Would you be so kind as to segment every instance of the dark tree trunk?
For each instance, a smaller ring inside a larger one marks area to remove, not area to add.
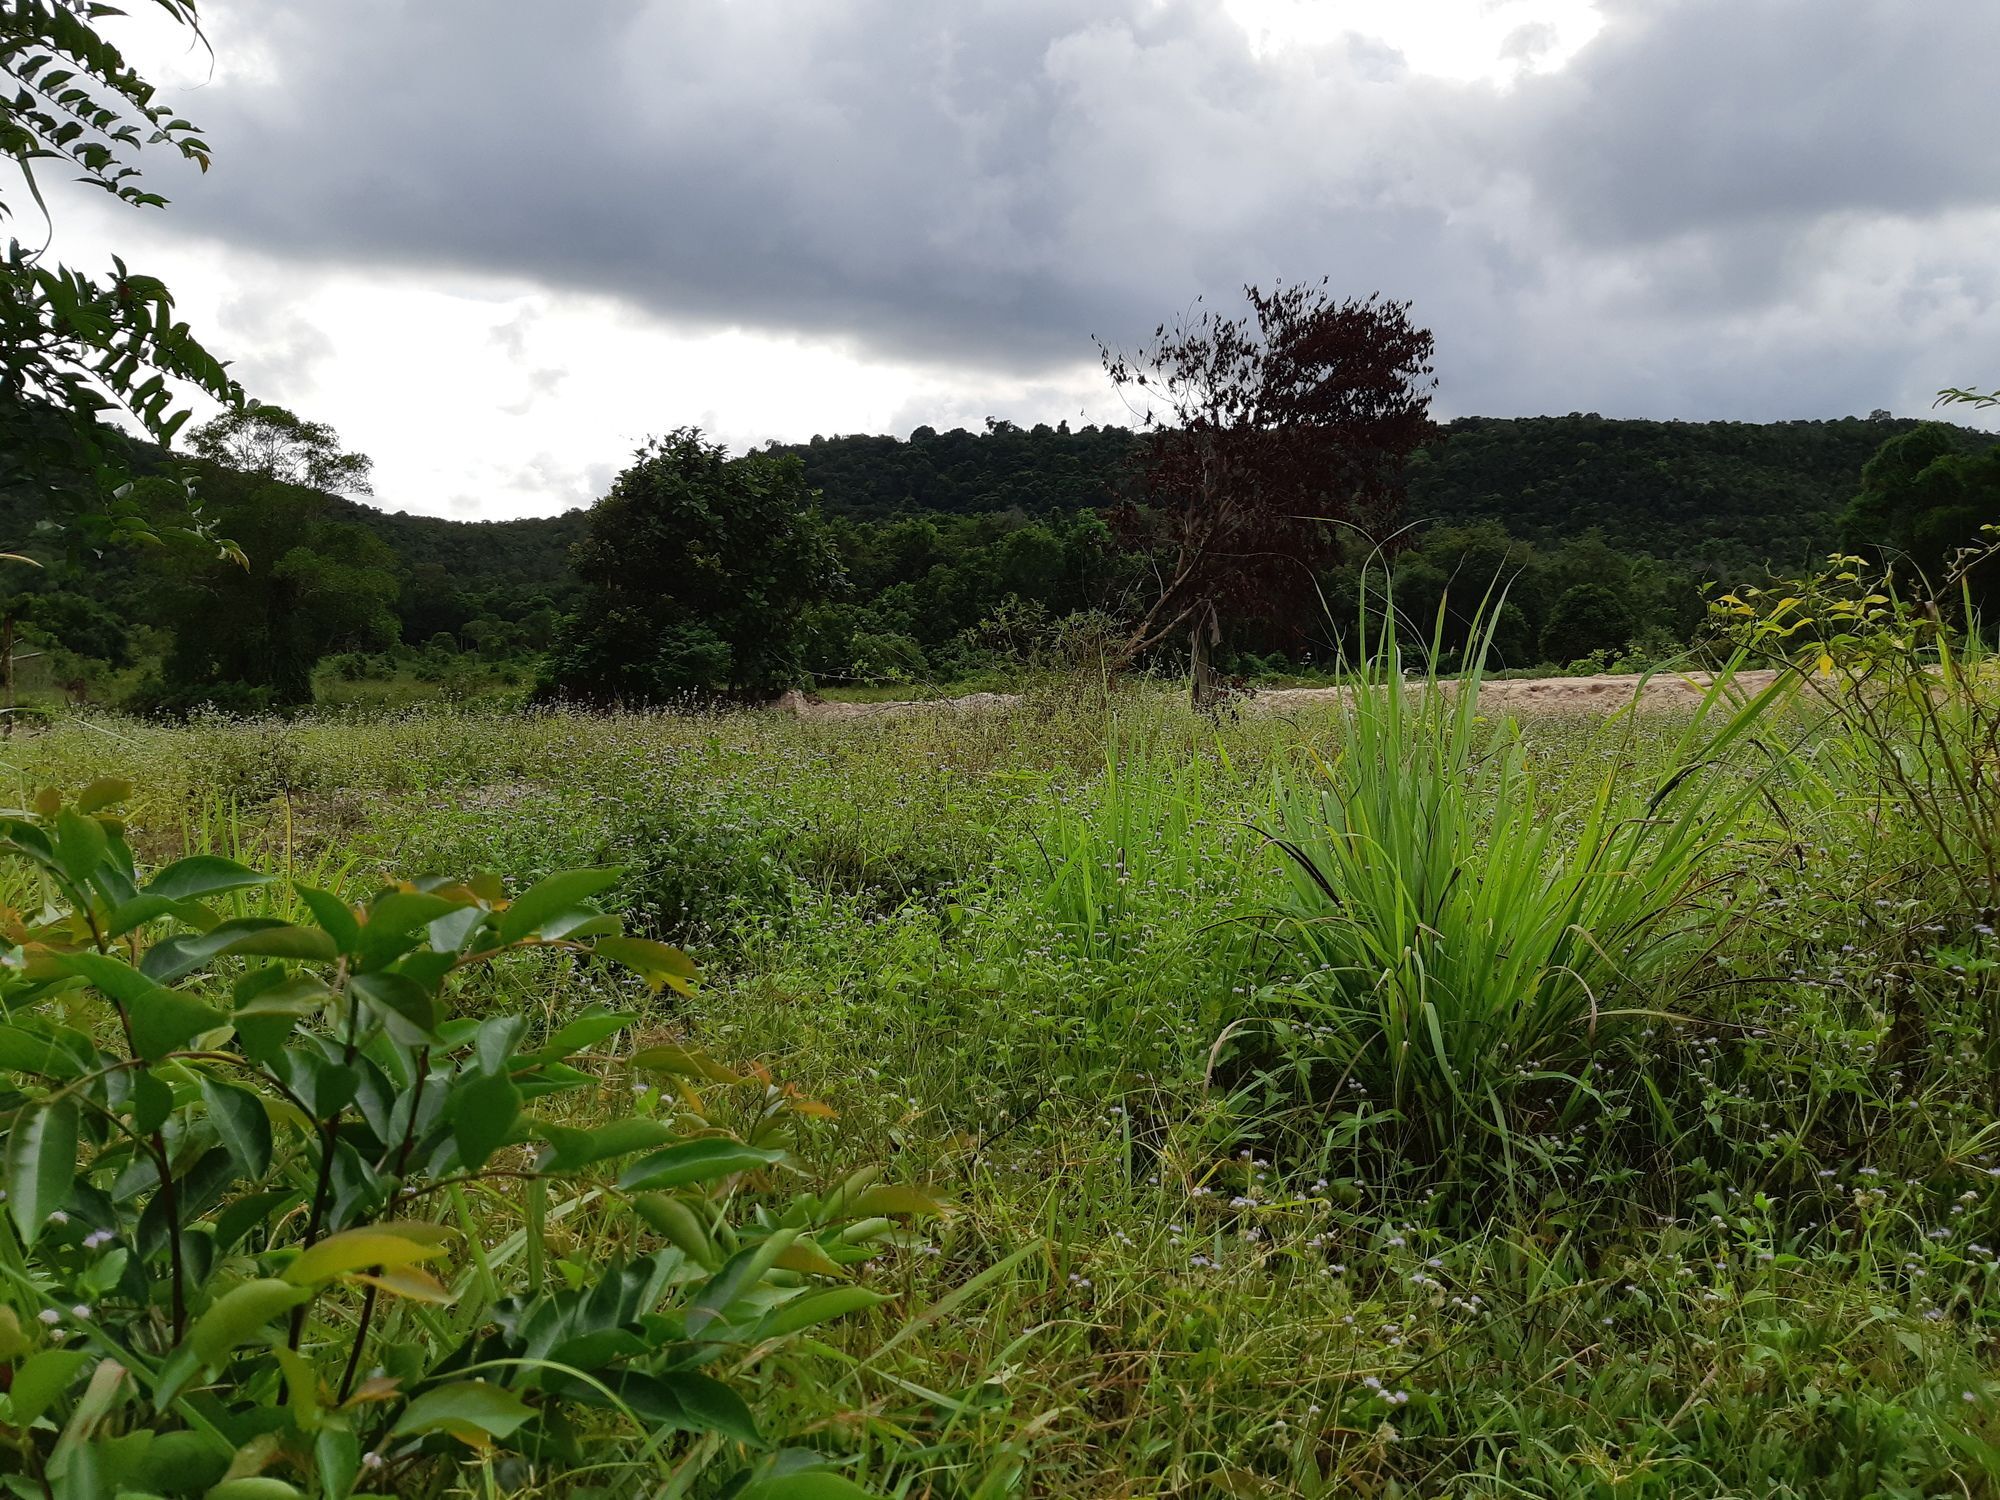
[[[1214,711],[1220,699],[1211,659],[1212,647],[1219,642],[1219,619],[1214,604],[1208,604],[1196,613],[1191,631],[1191,703],[1196,712],[1209,713]]]
[[[15,711],[15,655],[16,621],[15,614],[10,610],[0,617],[0,735],[11,737],[14,726]]]

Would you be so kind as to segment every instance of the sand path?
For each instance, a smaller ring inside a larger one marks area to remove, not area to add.
[[[1643,709],[1693,705],[1711,684],[1710,673],[1661,673],[1648,678],[1624,674],[1526,679],[1489,680],[1481,686],[1481,704],[1497,709],[1549,712],[1613,712],[1637,700]],[[818,701],[793,690],[776,699],[771,708],[807,719],[829,721],[872,719],[918,711],[977,712],[1018,707],[1022,695],[984,692],[953,698],[862,703]],[[1338,687],[1257,690],[1241,700],[1244,713],[1274,714],[1338,702],[1347,689]],[[1739,672],[1735,682],[1746,694],[1760,691],[1776,678],[1773,670]]]

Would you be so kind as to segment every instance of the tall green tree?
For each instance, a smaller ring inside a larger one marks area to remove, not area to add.
[[[542,692],[595,703],[657,703],[687,696],[754,698],[795,684],[802,676],[803,616],[808,606],[840,586],[840,572],[815,491],[808,488],[798,458],[761,452],[734,459],[690,426],[646,444],[589,516],[589,533],[574,551],[574,568],[584,587],[583,600],[549,652]]]
[[[205,484],[223,523],[244,543],[247,565],[216,562],[197,568],[174,568],[165,581],[163,621],[175,635],[152,706],[180,709],[211,701],[227,707],[295,707],[312,701],[312,671],[323,656],[336,651],[382,649],[397,642],[399,585],[394,551],[364,527],[336,519],[328,490],[297,481],[301,475],[365,489],[369,460],[341,449],[336,432],[277,408],[259,407],[247,414],[224,415],[195,432],[192,446],[214,462]],[[230,460],[246,462],[247,468],[223,467]]]
[[[0,116],[0,152],[16,169],[17,183],[0,185],[0,220],[19,221],[24,193],[42,220],[40,244],[10,238],[0,269],[0,431],[9,468],[30,475],[52,450],[72,460],[97,456],[94,416],[121,408],[156,441],[169,444],[190,413],[176,405],[168,381],[187,381],[219,401],[240,402],[240,391],[174,313],[171,295],[159,280],[130,272],[121,259],[102,280],[47,259],[50,225],[38,174],[51,165],[133,207],[162,207],[167,199],[141,185],[133,159],[149,147],[175,153],[206,171],[211,153],[194,126],[162,103],[97,26],[119,11],[91,0],[11,0],[0,12],[0,86],[8,95]],[[151,0],[156,9],[200,37],[194,0]],[[53,410],[65,419],[51,427],[35,419],[37,410]]]
[[[372,460],[363,454],[342,450],[337,433],[328,424],[304,420],[287,409],[267,404],[226,412],[201,426],[191,435],[190,446],[199,457],[236,472],[280,483],[350,496],[372,494]]]
[[[1902,584],[1927,591],[1946,577],[1953,554],[1980,541],[1980,527],[2000,521],[2000,449],[1972,450],[1963,431],[1937,423],[1926,423],[1883,444],[1863,470],[1860,490],[1842,515],[1842,543],[1850,550],[1875,550]],[[1975,571],[1971,579],[1983,609],[1993,603],[1996,583],[1991,565]]]
[[[1640,623],[1626,598],[1617,590],[1603,583],[1586,582],[1575,584],[1563,592],[1554,603],[1541,636],[1541,651],[1545,660],[1558,665],[1567,665],[1599,651],[1616,652],[1629,643]]]

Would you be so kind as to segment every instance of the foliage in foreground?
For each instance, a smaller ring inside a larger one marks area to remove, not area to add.
[[[131,788],[101,779],[69,802],[51,790],[0,823],[0,853],[23,865],[0,985],[7,1225],[0,1248],[0,1356],[7,1373],[0,1480],[22,1495],[205,1494],[220,1498],[423,1492],[461,1456],[498,1450],[577,1468],[605,1429],[643,1437],[637,1460],[684,1484],[713,1463],[769,1447],[755,1415],[726,1377],[818,1324],[883,1300],[847,1274],[923,1198],[856,1173],[830,1195],[773,1199],[746,1186],[785,1168],[791,1127],[810,1102],[671,1044],[637,1051],[629,1066],[664,1081],[611,1121],[574,1118],[570,1097],[603,1087],[590,1054],[631,1025],[634,1014],[587,1006],[538,1037],[521,1015],[459,1016],[454,997],[495,963],[530,952],[617,964],[688,995],[695,971],[679,949],[624,933],[589,900],[616,882],[616,870],[560,872],[510,899],[493,877],[391,884],[359,904],[300,882],[293,914],[241,910],[269,878],[216,854],[192,854],[142,880],[115,810]],[[814,1452],[767,1455],[753,1477],[758,1495],[845,1493]],[[472,1204],[504,1181],[526,1195],[529,1219],[520,1234],[495,1244]],[[740,1136],[695,1091],[755,1084],[762,1096]],[[603,1243],[550,1258],[551,1221]]]

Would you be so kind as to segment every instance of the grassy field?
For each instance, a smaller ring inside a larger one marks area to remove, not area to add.
[[[2000,1490],[1993,931],[1938,862],[1934,833],[1803,711],[1545,718],[1510,727],[1387,690],[1354,714],[1210,724],[1162,696],[1037,695],[1016,712],[817,725],[776,717],[521,717],[419,710],[374,722],[148,724],[72,717],[3,751],[20,796],[114,772],[136,785],[129,829],[142,865],[214,851],[322,888],[372,889],[382,874],[494,872],[524,882],[570,866],[621,866],[613,905],[702,964],[697,994],[647,999],[639,1032],[588,1056],[598,1085],[565,1105],[584,1124],[629,1112],[652,1085],[627,1066],[632,1048],[672,1040],[770,1073],[830,1109],[803,1127],[792,1169],[816,1185],[870,1162],[948,1205],[858,1273],[889,1298],[743,1369],[759,1420],[873,1492],[906,1496],[1933,1496]],[[499,1177],[471,1185],[459,1212],[485,1250],[451,1317],[635,1230],[587,1194],[549,1204]],[[494,1456],[411,1477],[403,1494],[710,1493],[615,1426],[579,1468]],[[466,1003],[552,1027],[617,984],[554,955],[494,974]],[[419,1308],[385,1336],[426,1337]]]

